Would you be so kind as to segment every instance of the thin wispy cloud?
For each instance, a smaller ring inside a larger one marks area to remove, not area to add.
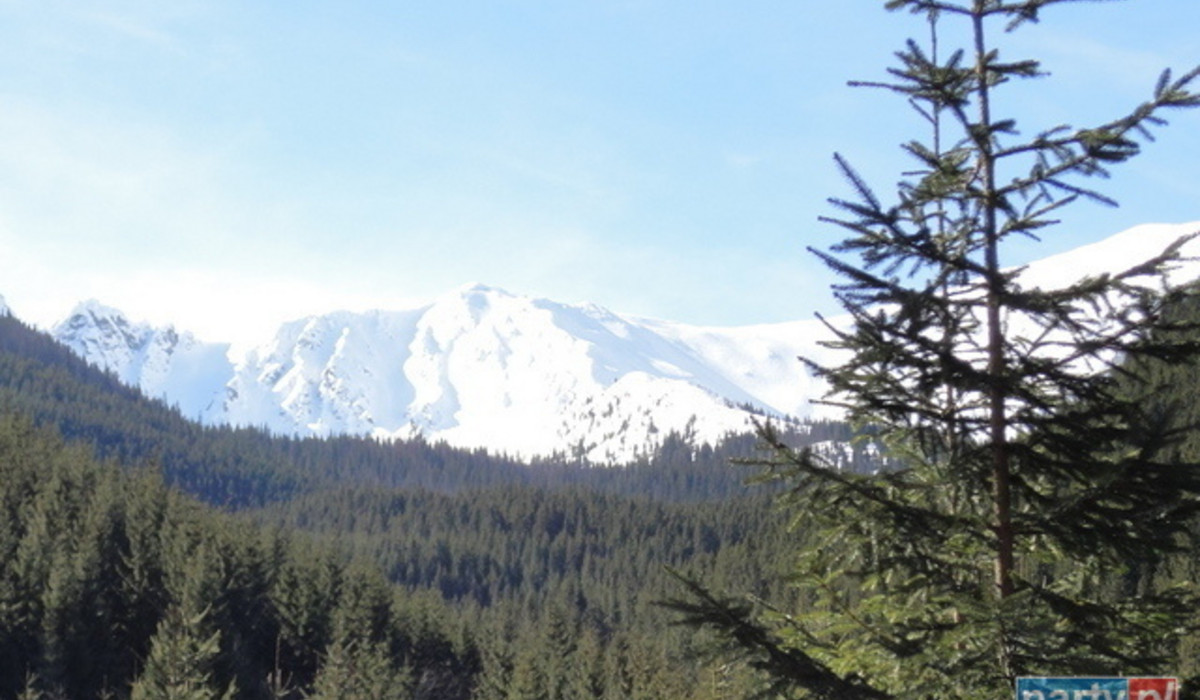
[[[64,2],[0,4],[0,294],[44,324],[88,296],[148,318],[165,313],[210,330],[254,314],[246,298],[280,316],[323,299],[358,305],[431,297],[471,280],[566,300],[590,300],[625,311],[704,324],[750,323],[804,317],[831,306],[826,273],[805,256],[806,245],[828,245],[834,236],[818,223],[830,197],[850,196],[830,157],[844,152],[882,194],[910,167],[897,144],[924,134],[921,120],[883,92],[846,88],[846,80],[881,78],[904,36],[925,37],[926,27],[869,3],[781,5],[761,0],[720,7],[681,2],[605,4],[358,3],[277,7],[221,1],[162,3],[127,0],[102,7]],[[1043,57],[1055,77],[996,106],[1017,108],[1026,130],[1062,121],[1082,123],[1145,94],[1162,64],[1200,63],[1192,27],[1200,25],[1200,3],[1148,3],[1119,13],[1119,2],[1075,13],[1089,24],[1051,17],[1004,55]],[[1113,182],[1125,207],[1117,213],[1079,209],[1053,242],[1056,251],[1146,220],[1200,219],[1193,196],[1200,142],[1180,127]],[[1137,14],[1142,27],[1125,28],[1127,13]]]

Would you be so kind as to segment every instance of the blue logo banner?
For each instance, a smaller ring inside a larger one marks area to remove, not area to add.
[[[1178,680],[1174,678],[1095,678],[1068,677],[1064,678],[1018,678],[1016,686],[1016,700],[1178,700]]]

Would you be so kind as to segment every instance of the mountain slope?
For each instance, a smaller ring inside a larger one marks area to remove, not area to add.
[[[570,305],[518,296],[480,284],[453,291],[425,307],[403,311],[339,312],[283,324],[272,341],[233,358],[227,345],[201,343],[186,333],[132,324],[119,312],[90,301],[54,329],[54,335],[86,359],[209,424],[261,426],[282,434],[313,435],[361,434],[390,439],[420,435],[463,447],[478,447],[522,457],[565,454],[595,462],[628,462],[655,448],[668,433],[684,433],[697,442],[713,444],[729,434],[746,432],[755,413],[800,417],[810,415],[813,388],[796,356],[820,354],[815,340],[826,333],[817,321],[742,328],[702,328],[622,316],[593,305]]]
[[[755,414],[797,418],[835,417],[831,410],[812,403],[824,390],[796,356],[829,362],[832,353],[819,344],[832,334],[819,320],[729,328],[701,327],[621,315],[594,305],[573,305],[515,295],[482,285],[469,285],[415,309],[318,315],[284,324],[271,341],[235,357],[227,344],[203,344],[187,333],[132,324],[119,312],[89,301],[54,329],[55,336],[85,358],[206,423],[264,427],[279,434],[324,436],[351,434],[390,439],[420,436],[462,447],[487,449],[524,458],[557,454],[599,463],[628,462],[655,449],[667,434],[679,432],[695,443],[716,443],[728,434],[748,431]],[[1157,254],[1171,240],[1200,228],[1200,223],[1138,226],[1097,243],[1029,264],[1020,274],[1030,286],[1063,287],[1085,275],[1118,270]],[[1195,264],[1182,265],[1177,281],[1195,278]]]
[[[713,448],[696,448],[677,436],[668,436],[653,458],[622,469],[593,469],[575,462],[539,461],[534,469],[529,464],[475,450],[464,450],[422,440],[384,442],[350,436],[297,439],[256,430],[201,425],[93,366],[50,337],[9,316],[0,318],[0,417],[14,413],[49,428],[104,460],[154,467],[167,482],[207,502],[225,507],[240,508],[291,499],[302,493],[354,487],[372,490],[393,488],[455,493],[466,490],[525,485],[573,491],[583,489],[671,502],[718,501],[744,492],[745,471],[728,468],[731,459],[754,455],[756,439],[743,435]],[[803,424],[785,437],[796,445],[845,445],[853,432],[840,423]],[[868,450],[845,454],[848,468],[870,468],[874,463]]]
[[[54,328],[53,334],[56,339],[90,362],[114,373],[123,383],[140,387],[145,394],[178,406],[186,416],[200,416],[224,395],[220,387],[233,371],[226,344],[201,343],[188,332],[179,333],[171,326],[160,329],[144,324],[133,324],[119,311],[92,300],[78,304],[69,317]]]

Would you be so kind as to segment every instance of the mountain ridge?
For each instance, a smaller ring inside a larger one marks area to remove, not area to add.
[[[698,326],[621,314],[595,304],[569,304],[511,293],[485,284],[471,282],[416,308],[314,315],[281,324],[272,339],[237,354],[228,343],[204,343],[185,331],[132,323],[119,311],[93,301],[82,303],[51,333],[83,358],[205,423],[266,428],[275,433],[301,436],[366,435],[385,440],[421,437],[526,459],[559,455],[596,463],[626,463],[651,453],[668,433],[682,434],[695,444],[716,444],[726,436],[751,430],[753,419],[765,415],[779,420],[834,417],[833,410],[814,404],[824,387],[796,357],[830,361],[833,352],[820,344],[833,334],[821,319],[732,327]],[[1169,241],[1200,229],[1200,223],[1141,225],[1095,243],[1023,266],[1021,276],[1033,286],[1063,286],[1088,273],[1113,272],[1157,254]],[[1195,277],[1195,266],[1188,264],[1177,279]]]
[[[417,309],[320,314],[282,324],[272,340],[235,357],[227,344],[203,344],[186,332],[131,323],[117,310],[92,302],[80,305],[52,334],[84,358],[209,424],[263,426],[276,433],[303,435],[361,434],[386,439],[424,437],[526,458],[565,454],[596,463],[629,462],[652,451],[667,433],[684,433],[697,442],[714,444],[730,434],[750,430],[750,416],[764,413],[780,417],[805,415],[807,391],[786,391],[784,363],[800,367],[795,355],[819,351],[811,341],[815,322],[786,324],[747,342],[734,331],[635,319],[592,304],[574,305],[518,295],[478,283],[465,285]],[[210,372],[195,371],[194,363],[209,361]]]

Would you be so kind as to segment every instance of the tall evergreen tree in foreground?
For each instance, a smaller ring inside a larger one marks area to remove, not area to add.
[[[900,183],[894,202],[884,202],[839,155],[836,162],[856,192],[854,200],[833,200],[841,215],[827,220],[849,233],[831,252],[813,252],[842,277],[834,292],[853,322],[835,331],[842,364],[813,367],[830,385],[829,399],[886,445],[894,468],[871,476],[843,472],[810,451],[789,449],[767,426],[762,435],[773,449],[765,463],[769,476],[788,480],[796,527],[816,543],[797,561],[796,582],[807,597],[803,610],[788,611],[721,598],[690,582],[691,597],[671,604],[691,624],[716,628],[744,659],[767,672],[771,693],[822,698],[1007,698],[1020,675],[1123,675],[1172,673],[1195,592],[1154,579],[1157,561],[1183,546],[1200,498],[1200,467],[1164,459],[1173,436],[1146,397],[1154,393],[1153,377],[1133,370],[1137,356],[1174,361],[1196,354],[1196,336],[1163,310],[1194,291],[1169,285],[1168,275],[1185,238],[1127,270],[1090,276],[1064,289],[1037,289],[1003,266],[1002,250],[1014,237],[1042,235],[1059,208],[1080,199],[1113,203],[1080,183],[1133,156],[1167,110],[1200,106],[1200,95],[1192,91],[1200,68],[1178,78],[1165,71],[1149,99],[1126,116],[1093,128],[1052,127],[1025,139],[997,107],[1014,86],[1042,74],[1037,61],[1004,59],[995,47],[995,36],[1038,20],[1047,7],[1076,0],[889,0],[888,10],[907,10],[930,21],[930,43],[909,41],[887,83],[865,83],[903,97],[930,124],[931,138],[903,145],[919,166]],[[946,52],[938,41],[950,24],[966,45]]]

